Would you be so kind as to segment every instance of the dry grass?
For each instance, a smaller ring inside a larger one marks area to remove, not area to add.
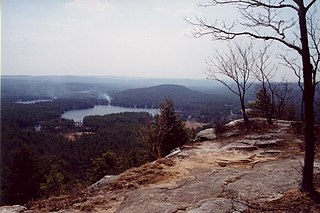
[[[27,208],[31,210],[33,211],[31,212],[38,212],[53,211],[57,211],[61,209],[63,209],[71,205],[72,203],[72,196],[60,196],[56,197],[51,197],[47,199],[44,200],[32,201],[27,204]]]
[[[157,183],[166,179],[170,177],[172,175],[169,173],[164,171],[164,166],[172,166],[176,163],[170,159],[161,159],[151,163],[149,163],[137,168],[133,168],[128,170],[125,172],[118,178],[112,183],[112,188],[117,189],[135,189],[140,187],[141,186]]]
[[[245,212],[250,213],[266,212],[283,213],[281,212],[300,213],[304,212],[307,213],[311,213],[309,212],[315,213],[320,212],[320,204],[317,203],[310,198],[306,193],[302,192],[298,189],[293,189],[288,191],[287,191],[282,198],[269,202],[261,204],[249,204],[249,209]]]

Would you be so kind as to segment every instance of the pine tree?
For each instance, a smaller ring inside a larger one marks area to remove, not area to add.
[[[184,126],[183,122],[179,119],[175,110],[174,103],[170,98],[166,98],[164,102],[160,106],[160,113],[155,116],[155,121],[153,125],[149,125],[147,132],[148,136],[147,140],[151,143],[154,152],[157,158],[163,157],[170,153],[170,151],[177,147],[181,146],[187,143],[189,140],[188,134]]]
[[[1,193],[4,193],[3,197],[4,201],[3,202],[7,204],[23,204],[30,200],[30,199],[38,197],[40,193],[40,177],[39,171],[40,171],[38,163],[39,161],[35,154],[27,144],[23,144],[18,150],[14,152],[12,156],[10,165],[6,168],[5,173],[5,177],[3,181],[5,181],[5,187]]]
[[[44,182],[40,184],[40,189],[42,193],[43,194],[48,196],[49,195],[58,195],[65,192],[65,187],[66,189],[65,183],[66,181],[65,172],[63,168],[66,164],[66,162],[62,160],[57,160],[53,162],[51,162],[50,169],[46,175],[45,176],[45,180]]]
[[[271,120],[275,118],[275,119],[294,120],[296,117],[296,112],[295,105],[292,99],[291,92],[286,83],[285,83],[278,86],[277,90],[275,90],[275,97],[272,98],[270,94],[261,87],[256,94],[256,100],[248,105],[252,110],[250,113],[251,116],[257,116],[266,118],[269,124],[272,124]]]
[[[100,155],[102,156],[97,157],[93,160],[93,164],[92,167],[89,172],[90,179],[93,181],[96,181],[102,178],[106,175],[113,175],[117,174],[122,171],[121,165],[123,165],[123,161],[122,163],[120,157],[117,156],[117,154],[110,150]]]
[[[265,91],[261,88],[257,91],[256,96],[256,100],[253,102],[249,104],[249,105],[252,110],[250,113],[252,116],[265,117],[268,121],[268,123],[271,123],[271,120],[274,116],[274,104],[272,104],[270,95]]]

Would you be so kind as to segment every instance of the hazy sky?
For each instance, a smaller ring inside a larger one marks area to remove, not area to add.
[[[69,0],[2,0],[2,74],[59,75],[104,75],[179,78],[205,78],[203,72],[206,66],[205,59],[212,51],[212,43],[209,38],[196,39],[187,36],[192,28],[183,18],[202,14],[203,9],[197,6],[197,0]]]
[[[185,21],[185,17],[191,18],[196,16],[205,17],[209,20],[221,19],[228,20],[236,20],[235,12],[229,8],[207,8],[199,7],[198,3],[202,0],[2,0],[2,74],[27,75],[100,75],[175,78],[195,78],[202,79],[206,78],[204,72],[206,68],[205,59],[217,50],[223,51],[223,42],[212,42],[208,36],[197,39],[191,37],[192,26]]]

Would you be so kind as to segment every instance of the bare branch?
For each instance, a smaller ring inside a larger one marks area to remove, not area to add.
[[[313,0],[307,5],[306,10],[307,12],[311,7],[316,1],[317,0]]]
[[[316,20],[316,10],[315,10],[307,17],[308,29],[308,34],[310,38],[310,48],[311,60],[313,64],[313,69],[315,73],[318,72],[320,72],[319,66],[320,60],[320,31],[319,20],[320,19]],[[317,83],[319,82],[314,82]]]
[[[221,53],[217,52],[215,58],[212,57],[207,60],[208,68],[206,73],[209,79],[215,80],[219,82],[228,88],[231,92],[235,94],[239,97],[241,107],[243,114],[243,118],[247,124],[248,120],[245,110],[245,98],[246,92],[253,84],[255,80],[251,78],[253,72],[255,68],[255,63],[256,59],[252,44],[248,45],[244,47],[236,43],[234,47],[230,46],[228,52],[222,55]],[[226,79],[230,80],[229,83]]]
[[[233,31],[235,24],[232,24],[232,25],[228,27],[224,25],[220,28],[215,25],[210,25],[206,24],[204,20],[197,18],[197,23],[189,21],[188,22],[195,26],[197,26],[205,30],[206,31],[198,30],[193,32],[194,36],[198,38],[199,37],[201,37],[205,35],[212,35],[214,39],[219,40],[231,40],[235,38],[235,37],[244,36],[248,36],[257,39],[266,40],[264,41],[273,40],[279,42],[294,50],[298,51],[299,54],[303,54],[301,48],[281,38],[273,36],[266,35],[262,35],[258,33],[254,33],[247,31],[239,32]]]
[[[281,39],[285,39],[286,36],[285,31],[291,28],[296,25],[297,21],[292,19],[285,21],[281,18],[280,17],[280,11],[279,11],[275,9],[268,8],[264,8],[264,10],[258,12],[256,11],[249,10],[246,8],[242,8],[240,7],[238,8],[241,14],[245,21],[240,25],[254,29],[258,27],[268,28],[272,30],[277,34],[279,35]]]
[[[279,2],[279,4],[264,3],[263,1],[259,0],[227,0],[229,1],[223,0],[212,0],[205,4],[201,6],[206,6],[225,5],[240,5],[248,7],[246,8],[255,7],[261,7],[277,9],[288,8],[295,9],[293,10],[298,11],[298,8],[295,6],[290,4],[286,4],[282,1]]]

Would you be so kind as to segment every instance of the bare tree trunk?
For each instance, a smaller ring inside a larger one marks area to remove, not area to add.
[[[303,172],[302,185],[301,183],[303,189],[310,192],[314,190],[313,180],[314,158],[314,112],[314,108],[313,101],[314,97],[313,76],[313,71],[310,60],[310,53],[308,45],[308,36],[306,20],[306,13],[307,11],[303,4],[303,1],[298,1],[300,2],[299,21],[301,37],[302,51],[301,55],[302,55],[303,68],[304,88],[305,117],[305,127],[304,131],[305,139],[305,151]]]
[[[269,107],[268,94],[264,83],[263,82],[262,87],[264,95],[264,100],[265,112],[265,116],[267,120],[267,122],[270,126],[272,123],[272,115],[269,109]]]
[[[300,108],[301,107],[300,111],[301,121],[304,121],[304,93],[302,96],[301,104]]]
[[[160,159],[162,157],[161,152],[162,154],[161,149],[161,148],[158,144],[155,148],[156,156],[157,159]]]
[[[240,97],[241,108],[244,121],[244,122],[246,125],[249,124],[249,120],[246,112],[245,103],[244,97]]]

